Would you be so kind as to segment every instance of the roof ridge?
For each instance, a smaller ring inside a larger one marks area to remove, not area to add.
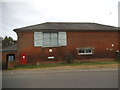
[[[65,24],[69,23],[74,24],[78,24],[76,23],[80,24],[84,23],[82,24],[89,24],[87,23],[92,24],[96,24],[93,22],[46,22],[41,24],[52,24],[50,23],[57,24],[63,24],[61,23]]]

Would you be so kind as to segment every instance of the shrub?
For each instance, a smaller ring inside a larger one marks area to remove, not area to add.
[[[118,61],[120,61],[120,53],[118,52],[116,52],[115,56],[115,60]]]
[[[72,54],[67,54],[69,55],[66,55],[65,59],[66,63],[71,64],[69,63],[73,63],[74,58]]]

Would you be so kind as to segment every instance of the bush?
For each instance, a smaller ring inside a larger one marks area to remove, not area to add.
[[[66,63],[71,64],[69,63],[73,63],[74,58],[72,54],[67,54],[69,55],[66,55],[65,59]]]
[[[115,60],[118,61],[120,61],[120,53],[118,51],[115,56]]]

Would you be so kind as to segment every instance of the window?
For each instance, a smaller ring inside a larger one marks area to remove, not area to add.
[[[58,46],[56,47],[61,46],[66,46],[67,44],[66,32],[34,32],[34,46],[37,47],[41,46],[42,47],[55,47]]]
[[[58,33],[45,33],[47,32],[43,33],[43,46],[57,46],[58,44]]]
[[[8,56],[8,61],[14,61],[14,56]]]
[[[88,55],[86,54],[90,55],[88,54],[93,54],[93,48],[77,48],[78,54],[79,55]]]
[[[8,54],[7,57],[8,57],[8,61],[14,61],[15,59],[15,55],[13,54]]]

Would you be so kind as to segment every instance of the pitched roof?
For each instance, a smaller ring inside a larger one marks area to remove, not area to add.
[[[94,23],[80,23],[66,22],[47,22],[45,23],[34,25],[29,26],[21,28],[14,29],[14,31],[17,31],[15,32],[20,31],[72,31],[87,30],[118,30],[118,28],[113,26],[106,25]]]
[[[7,47],[2,49],[2,52],[16,52],[17,48],[16,50],[16,44],[12,44],[14,45],[11,45]]]

